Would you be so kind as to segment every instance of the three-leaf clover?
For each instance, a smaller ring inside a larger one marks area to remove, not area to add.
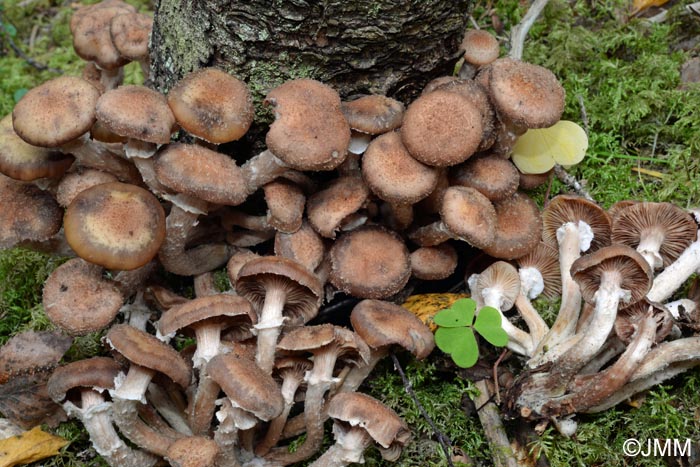
[[[501,316],[498,310],[489,306],[482,307],[476,316],[476,302],[472,299],[467,298],[458,300],[450,307],[437,313],[433,319],[438,328],[435,333],[435,343],[444,352],[450,354],[455,364],[463,368],[469,368],[477,362],[479,350],[474,331],[478,332],[481,336],[494,346],[503,347],[508,343],[508,336],[502,327]]]

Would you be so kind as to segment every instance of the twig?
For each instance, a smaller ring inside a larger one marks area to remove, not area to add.
[[[481,408],[477,412],[492,451],[493,466],[497,467],[518,467],[518,463],[516,459],[508,438],[497,407],[492,401],[488,385],[487,380],[480,380],[475,382],[475,386],[479,391],[479,395],[474,398],[475,405]]]
[[[498,381],[498,367],[505,357],[511,353],[508,349],[504,349],[503,351],[494,364],[493,369],[494,392],[496,404],[500,405],[501,401],[500,396],[500,389]]]
[[[590,201],[595,202],[594,198],[592,197],[578,180],[567,172],[564,168],[559,165],[555,165],[554,172],[558,179],[577,194],[581,196]]]
[[[438,429],[434,422],[418,399],[412,387],[411,383],[406,376],[395,354],[392,352],[391,357],[395,368],[399,373],[401,377],[406,391],[413,400],[422,415],[426,420],[435,434],[440,445],[445,453],[447,461],[449,467],[454,467],[452,460],[452,444],[448,437]]]
[[[35,60],[24,53],[16,43],[15,43],[2,22],[2,18],[0,18],[0,28],[4,33],[3,35],[8,44],[15,54],[20,58],[24,60],[31,66],[41,71],[45,70],[54,73],[58,74],[62,74],[64,72],[62,70],[50,67]]]
[[[511,49],[509,55],[510,58],[521,60],[522,58],[524,47],[524,41],[531,27],[547,5],[548,0],[535,0],[531,5],[527,12],[519,24],[513,27],[511,31]]]
[[[589,133],[589,123],[586,110],[585,105],[582,94],[577,94],[576,96],[580,106],[581,112],[581,118],[584,130],[587,136]]]

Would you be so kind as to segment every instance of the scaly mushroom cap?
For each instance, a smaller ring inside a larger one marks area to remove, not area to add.
[[[457,167],[450,173],[452,185],[466,186],[475,188],[493,202],[499,201],[509,197],[515,193],[519,186],[520,178],[518,170],[510,160],[494,155],[487,155],[472,158]]]
[[[293,329],[284,335],[277,345],[278,349],[288,356],[301,353],[316,353],[322,349],[332,347],[337,353],[337,359],[358,366],[368,363],[370,351],[368,346],[359,335],[345,328],[330,324],[323,324],[314,326],[305,326]]]
[[[532,251],[539,242],[542,236],[542,219],[539,209],[535,203],[527,194],[520,192],[515,192],[512,196],[494,203],[497,218],[493,244],[483,250],[484,252],[496,258],[510,260],[518,258]]]
[[[441,167],[452,166],[462,162],[472,156],[479,146],[483,133],[481,113],[471,101],[460,94],[439,90],[422,95],[409,105],[405,113],[401,130],[402,141],[412,156],[424,164]]]
[[[138,140],[158,144],[165,144],[170,142],[170,137],[175,127],[175,119],[167,103],[165,96],[144,86],[132,85],[126,85],[105,92],[98,100],[96,106],[96,112],[97,120],[109,130],[119,135]]]
[[[182,388],[187,388],[191,380],[191,369],[189,365],[177,351],[155,337],[130,325],[124,324],[118,324],[110,328],[104,339],[110,347],[132,363],[139,366],[162,373]]]
[[[267,206],[267,219],[270,225],[279,232],[294,233],[301,227],[303,220],[303,215],[306,202],[306,198],[301,188],[297,185],[285,179],[277,179],[263,186],[264,195]]]
[[[48,239],[59,231],[61,227],[62,210],[50,194],[29,183],[20,182],[0,174],[0,248],[9,248],[22,241],[42,241]]]
[[[335,238],[336,233],[344,219],[365,206],[370,193],[369,189],[360,176],[345,176],[333,180],[323,189],[310,196],[307,203],[307,215],[310,225],[322,236],[328,238]]]
[[[641,239],[652,238],[658,242],[659,248],[658,253],[662,259],[663,267],[669,266],[697,238],[697,225],[690,214],[684,210],[670,203],[661,203],[644,202],[636,203],[621,210],[613,217],[611,243],[621,243],[634,248],[639,248]]]
[[[94,169],[79,167],[74,171],[71,171],[62,178],[58,185],[56,192],[56,198],[59,204],[63,207],[68,207],[74,198],[81,192],[96,185],[118,181],[117,177],[109,173]]]
[[[322,286],[318,279],[302,265],[290,259],[274,256],[268,256],[253,259],[247,262],[240,270],[237,277],[236,286],[237,293],[250,301],[258,312],[262,309],[267,291],[268,286],[284,286],[286,293],[286,301],[282,313],[289,318],[288,324],[303,324],[316,316],[323,296]]]
[[[156,176],[159,182],[165,186],[179,193],[187,194],[212,203],[235,206],[240,204],[247,198],[248,194],[244,177],[240,168],[233,159],[226,155],[201,146],[192,144],[174,143],[166,146],[157,153],[154,165]]]
[[[399,451],[409,440],[411,436],[408,427],[400,417],[391,409],[387,407],[377,400],[367,395],[354,392],[336,394],[328,403],[328,414],[331,418],[347,423],[352,426],[360,426],[383,448],[388,450],[394,447]],[[390,457],[398,458],[398,452]],[[383,451],[382,455],[390,455]]]
[[[418,317],[404,308],[390,302],[375,300],[363,300],[354,307],[350,315],[350,319],[353,328],[372,349],[394,345],[398,345],[412,353],[418,359],[424,359],[431,353],[435,345],[433,333]]]
[[[499,115],[518,127],[525,128],[545,128],[553,125],[560,119],[564,109],[565,99],[565,91],[554,74],[549,70],[540,66],[508,58],[499,58],[489,65],[489,93]]]
[[[373,135],[385,133],[397,129],[401,124],[404,112],[404,105],[400,101],[381,95],[367,95],[349,102],[343,102],[341,106],[342,111],[352,130],[358,131],[362,133]]]
[[[94,186],[82,192],[73,199],[64,216],[64,228],[67,242],[79,256],[86,260],[109,269],[129,270],[143,266],[155,257],[165,237],[165,213],[155,196],[145,189],[136,186],[118,182],[113,182]]]
[[[616,335],[625,343],[629,344],[645,316],[650,308],[657,323],[655,343],[659,343],[665,339],[670,333],[673,327],[674,322],[673,317],[666,307],[659,303],[649,301],[645,298],[630,306],[620,309],[617,314],[614,326]]]
[[[114,46],[121,57],[130,60],[140,60],[148,56],[149,51],[148,46],[153,24],[153,19],[151,16],[141,13],[134,12],[116,15],[111,19],[109,31]]]
[[[121,56],[112,41],[110,33],[110,23],[115,16],[130,13],[135,13],[136,9],[132,6],[120,0],[106,0],[95,4],[81,7],[73,13],[70,23],[70,29],[73,36],[73,44],[76,54],[85,60],[96,62],[102,69],[114,69],[128,63],[128,59]]]
[[[651,268],[644,258],[633,249],[624,245],[611,245],[582,256],[572,263],[571,276],[579,285],[582,297],[586,302],[594,304],[596,295],[601,283],[601,277],[606,274],[613,275],[619,282],[621,289],[630,291],[631,297],[627,304],[629,306],[643,299],[652,285],[653,277]]]
[[[226,395],[233,401],[235,405],[264,421],[268,421],[280,415],[284,407],[284,401],[279,387],[273,378],[258,368],[254,361],[238,357],[232,354],[221,354],[212,358],[207,365],[207,371],[212,380],[219,384]]]
[[[541,293],[546,297],[550,299],[554,299],[560,296],[562,285],[558,250],[543,242],[539,242],[537,246],[532,251],[521,257],[517,258],[518,265],[521,269],[530,268],[536,269],[540,274],[544,283],[544,288]]]
[[[448,243],[443,243],[439,245],[421,247],[411,252],[410,257],[412,274],[415,278],[423,280],[438,280],[448,278],[455,270],[458,263],[458,255],[453,246]]]
[[[312,228],[308,222],[304,221],[299,229],[295,232],[290,234],[286,233],[278,232],[275,237],[274,246],[274,253],[278,256],[289,258],[305,266],[309,271],[313,271],[320,265],[323,260],[325,252],[325,247],[322,239],[318,233]]]
[[[106,357],[91,357],[91,358],[75,361],[57,368],[53,372],[47,383],[47,390],[49,395],[56,403],[61,404],[68,396],[69,391],[78,388],[91,388],[99,391],[114,388],[114,380],[122,368],[114,359]]]
[[[247,132],[254,118],[254,110],[252,97],[245,83],[233,76],[221,70],[214,68],[202,68],[186,75],[168,92],[168,102],[179,124],[190,133],[209,142],[217,144],[238,140]]]
[[[558,249],[557,230],[563,225],[569,222],[577,224],[581,220],[590,226],[594,235],[589,252],[611,244],[611,220],[607,213],[596,204],[579,196],[569,195],[558,195],[549,202],[542,212],[542,240],[551,246]]]
[[[170,444],[164,457],[173,467],[210,467],[216,465],[217,456],[220,454],[220,447],[214,440],[203,436],[187,436],[175,440]]]
[[[17,180],[30,181],[42,178],[60,178],[68,170],[75,160],[71,155],[28,144],[15,133],[12,122],[12,116],[8,115],[0,121],[0,173]]]
[[[464,50],[464,59],[469,63],[478,66],[486,65],[494,61],[498,58],[500,51],[499,43],[496,37],[487,31],[475,29],[471,29],[466,32],[459,49]]]
[[[404,204],[413,204],[428,196],[434,189],[437,183],[437,169],[425,165],[413,158],[406,149],[398,132],[390,132],[375,138],[369,145],[362,158],[362,174],[365,181],[372,191],[376,195],[382,200]]]
[[[208,296],[198,297],[181,304],[174,306],[163,312],[158,322],[158,331],[165,336],[170,335],[187,327],[194,327],[208,324],[216,324],[223,330],[237,325],[249,328],[257,321],[257,317],[250,302],[241,296],[226,294],[217,294]]]
[[[51,273],[44,284],[42,300],[45,311],[52,322],[70,335],[82,335],[104,329],[114,320],[124,302],[124,298],[113,281],[103,278],[101,267],[87,262],[79,258],[74,258],[61,265]]]
[[[494,239],[497,218],[494,206],[486,197],[474,188],[458,186],[451,186],[445,190],[440,211],[441,220],[453,234],[477,248],[483,249],[491,245]]]
[[[350,140],[350,128],[341,111],[341,102],[338,93],[327,85],[311,79],[300,79],[287,82],[270,91],[264,102],[273,106],[276,117],[266,136],[266,145],[272,153],[291,167],[300,170],[333,170],[345,160]]]
[[[338,289],[355,297],[380,299],[388,297],[397,293],[404,287],[410,277],[411,272],[409,251],[401,239],[395,232],[376,226],[363,226],[344,234],[335,242],[330,251],[331,269],[329,280]]]
[[[89,131],[95,120],[95,107],[100,95],[99,90],[83,78],[63,76],[48,81],[28,91],[15,106],[12,114],[14,130],[18,136],[31,145],[45,147],[57,147],[75,139]]]

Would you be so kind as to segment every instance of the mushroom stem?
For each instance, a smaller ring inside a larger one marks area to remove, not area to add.
[[[347,392],[352,392],[356,391],[369,375],[379,362],[389,354],[390,346],[383,346],[376,348],[370,348],[370,356],[368,362],[363,365],[358,365],[351,368],[343,380],[340,386],[334,393]]]
[[[653,270],[660,268],[663,264],[663,259],[659,252],[662,244],[665,238],[664,232],[657,228],[647,231],[640,237],[640,241],[636,249],[644,258],[649,264]]]
[[[135,166],[106,148],[105,146],[89,138],[87,133],[78,138],[62,145],[60,149],[63,153],[71,154],[75,157],[79,165],[104,171],[112,174],[122,181],[137,184],[141,184],[141,178],[138,171]]]
[[[156,384],[149,384],[147,392],[149,401],[160,415],[170,424],[170,426],[178,432],[190,436],[192,435],[192,431],[184,416],[183,412],[179,409],[163,388]]]
[[[212,422],[212,417],[216,410],[216,401],[220,391],[220,387],[209,375],[204,364],[200,369],[198,385],[187,410],[192,430],[195,435],[204,435],[208,432]]]
[[[222,399],[222,407],[217,411],[216,417],[220,423],[214,433],[214,440],[219,445],[220,449],[215,465],[219,467],[240,467],[240,463],[238,457],[238,435],[239,431],[235,422],[234,408],[229,398]]]
[[[529,298],[524,295],[521,290],[515,302],[515,306],[528,327],[530,336],[533,344],[537,344],[542,340],[549,330],[549,328],[532,304]]]
[[[121,382],[116,382],[116,389],[111,393],[115,399],[140,401],[146,403],[144,396],[151,381],[156,371],[132,363],[126,375]]]
[[[165,456],[170,445],[176,438],[172,438],[167,436],[147,425],[139,416],[138,406],[139,402],[135,400],[128,400],[114,399],[113,404],[114,420],[123,435],[132,442],[140,447],[160,456]]]
[[[281,387],[281,392],[285,402],[283,410],[281,414],[270,422],[268,429],[263,440],[259,442],[255,449],[256,456],[265,456],[278,442],[282,434],[283,430],[295,401],[294,398],[298,389],[301,384],[301,379],[294,377],[288,377],[283,379]]]
[[[273,284],[267,289],[262,309],[260,313],[260,320],[254,326],[258,331],[256,358],[257,365],[267,374],[271,374],[274,363],[275,350],[284,320],[282,312],[284,308],[287,296],[286,290],[283,285],[277,286]]]
[[[219,353],[219,348],[221,340],[221,327],[217,324],[200,324],[194,328],[196,342],[197,344],[195,352],[192,358],[193,364],[195,368],[200,368]]]
[[[695,272],[700,268],[700,240],[696,240],[672,263],[656,276],[654,280],[653,285],[647,296],[650,301],[661,302],[666,300]]]
[[[364,463],[363,454],[364,450],[371,444],[372,440],[371,436],[363,429],[359,427],[351,427],[347,429],[338,428],[334,423],[333,431],[336,438],[336,443],[329,448],[323,455],[310,465],[310,467],[341,467],[346,466],[352,463]]]
[[[484,305],[495,308],[499,313],[501,317],[501,326],[508,336],[508,341],[507,348],[521,355],[528,356],[532,355],[534,347],[533,340],[529,334],[513,325],[502,312],[501,297],[502,295],[497,288],[484,288],[480,294],[483,300]]]
[[[269,150],[266,150],[246,161],[241,168],[244,178],[247,182],[248,192],[253,193],[259,188],[281,176],[291,168],[277,157]]]

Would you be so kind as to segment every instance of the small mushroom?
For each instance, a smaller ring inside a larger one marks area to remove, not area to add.
[[[148,46],[153,26],[153,18],[146,14],[136,12],[117,14],[110,20],[109,31],[112,43],[120,56],[130,61],[138,61],[145,79],[149,78],[149,67],[150,63]]]
[[[492,243],[482,248],[485,253],[495,258],[510,260],[516,259],[527,254],[533,250],[541,239],[542,223],[540,212],[536,204],[527,194],[517,191],[508,197],[493,203],[496,214],[495,228]]]
[[[344,220],[367,205],[370,190],[360,176],[344,176],[332,180],[327,186],[310,196],[307,203],[307,218],[312,227],[323,237],[334,239]]]
[[[454,247],[448,243],[443,243],[439,245],[427,247],[421,247],[411,252],[410,257],[412,276],[421,280],[440,280],[449,277],[456,269],[458,262],[458,254]]]
[[[473,157],[455,168],[450,175],[453,185],[465,186],[475,188],[493,202],[501,201],[513,195],[519,187],[519,173],[513,163],[496,155],[486,155]]]

